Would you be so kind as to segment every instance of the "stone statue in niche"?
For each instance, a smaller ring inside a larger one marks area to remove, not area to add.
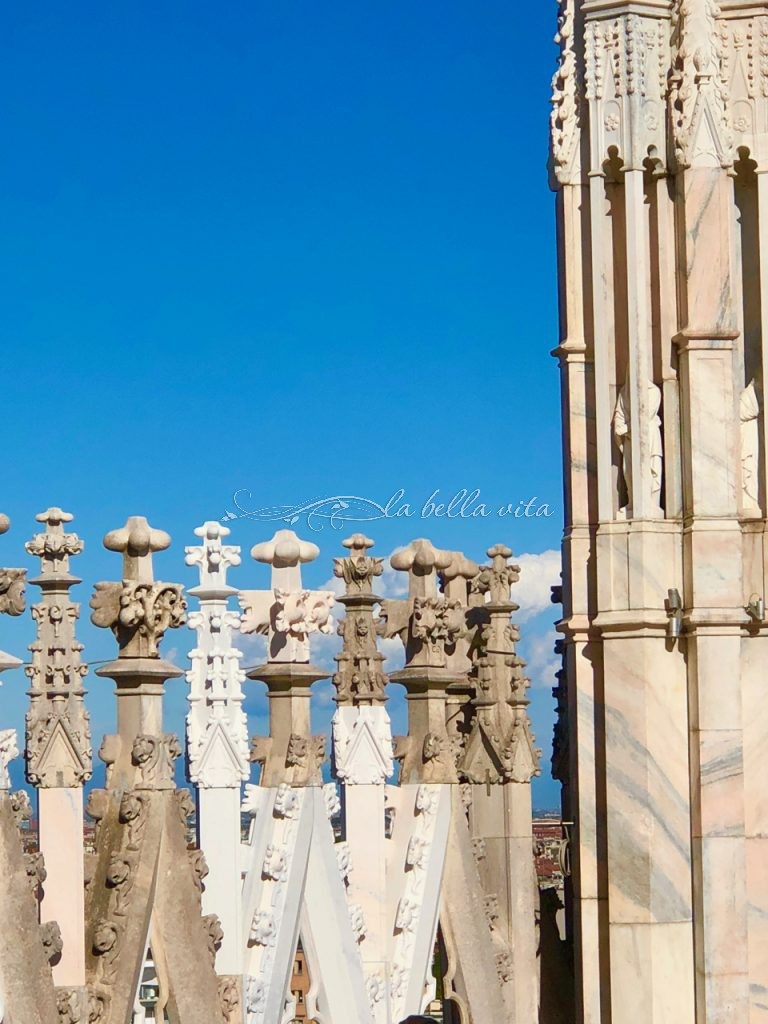
[[[741,462],[742,470],[742,501],[745,514],[760,515],[759,494],[759,419],[762,402],[762,382],[759,375],[756,375],[743,390],[740,399]]]
[[[650,475],[652,508],[651,515],[661,515],[661,496],[663,465],[663,452],[660,410],[662,397],[660,388],[652,382],[647,381],[647,423],[645,445],[648,461],[648,471]],[[613,431],[615,440],[622,457],[622,472],[626,489],[627,502],[620,508],[620,512],[625,518],[633,515],[632,471],[632,452],[630,398],[629,383],[625,382],[619,393],[613,416]]]

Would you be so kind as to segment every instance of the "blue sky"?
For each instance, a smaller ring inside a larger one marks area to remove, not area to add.
[[[334,495],[357,495],[383,505],[401,488],[415,515],[365,524],[382,556],[419,535],[479,559],[488,545],[503,539],[518,553],[539,554],[558,547],[562,521],[558,372],[549,352],[557,342],[554,207],[546,176],[549,81],[555,60],[556,4],[515,5],[499,2],[244,2],[43,3],[6,10],[0,79],[5,147],[0,184],[4,244],[0,249],[0,329],[5,359],[4,511],[13,519],[12,533],[0,539],[1,563],[33,566],[23,550],[37,512],[54,503],[72,511],[87,548],[75,565],[86,581],[76,594],[86,607],[94,580],[116,578],[120,559],[101,548],[101,536],[133,513],[174,535],[174,546],[156,560],[159,577],[192,584],[182,553],[196,524],[232,509],[235,490],[250,489],[253,507],[297,504]],[[549,610],[536,598],[527,610],[526,639],[534,673],[533,714],[547,769],[552,719]],[[420,518],[419,511],[435,490],[445,502],[462,489],[478,489],[489,516]],[[25,678],[17,671],[6,676],[0,699],[4,725],[23,726]],[[312,586],[324,583],[345,532],[326,527],[315,536],[322,556],[305,574]],[[113,728],[112,683],[89,678],[94,733]],[[21,656],[33,633],[30,616],[0,622],[0,646]],[[80,634],[91,662],[111,657],[115,643],[83,618]],[[231,539],[246,549],[273,532],[271,525],[238,518]],[[537,518],[498,517],[496,509],[535,498],[554,514]],[[181,731],[185,685],[169,683],[167,727]],[[246,559],[232,582],[244,587],[265,585],[265,570]],[[557,789],[545,776],[535,784],[538,804],[553,804]],[[182,666],[191,636],[167,638]],[[552,573],[552,558],[530,562],[530,573]],[[257,728],[260,697],[248,702]]]

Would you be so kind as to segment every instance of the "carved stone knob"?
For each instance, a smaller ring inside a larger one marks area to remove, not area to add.
[[[497,559],[502,559],[505,563],[513,554],[512,549],[503,544],[496,544],[487,550],[487,556],[495,561]]]
[[[36,521],[44,523],[50,527],[56,526],[71,522],[74,518],[73,514],[63,511],[60,507],[50,507],[44,512],[39,513],[35,517]]]
[[[361,533],[357,533],[342,541],[342,545],[346,548],[350,549],[353,555],[362,554],[368,549],[374,546],[374,541],[369,538],[365,535]]]
[[[166,549],[170,546],[171,538],[168,533],[152,528],[144,516],[130,516],[122,528],[107,533],[103,542],[106,549],[123,554],[124,567],[123,578],[133,580],[152,581],[152,553]]]
[[[479,566],[475,562],[468,558],[461,552],[453,552],[450,564],[442,571],[442,577],[447,582],[460,577],[467,580],[473,579],[479,571]]]
[[[319,554],[319,548],[315,544],[299,539],[295,532],[288,530],[278,530],[271,540],[257,544],[251,549],[251,555],[255,560],[272,565],[276,568],[290,568],[313,561]]]
[[[435,548],[428,539],[416,539],[406,548],[393,554],[390,560],[391,565],[395,570],[408,571],[412,570],[419,575],[423,575],[435,571],[447,569],[454,557],[455,553]]]

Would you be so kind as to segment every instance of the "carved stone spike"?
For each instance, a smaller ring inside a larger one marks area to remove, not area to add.
[[[41,924],[40,929],[41,941],[45,952],[46,958],[50,964],[59,958],[63,949],[63,943],[59,924],[55,921],[50,921]]]
[[[195,803],[188,789],[184,788],[177,788],[174,795],[176,800],[180,819],[182,824],[186,825],[195,810]]]
[[[106,1020],[109,1003],[109,999],[106,994],[98,992],[90,992],[88,998],[88,1024],[103,1024]]]
[[[211,963],[215,964],[216,953],[223,939],[223,933],[219,919],[215,913],[203,916],[202,920],[206,935],[208,949],[211,959]]]
[[[209,870],[203,850],[198,849],[190,851],[190,861],[192,868],[196,886],[201,893],[204,887],[204,879],[208,875]]]
[[[219,1000],[221,1008],[223,1020],[223,1024],[236,1024],[234,1023],[242,1017],[238,1013],[241,1004],[239,978],[228,976],[220,977],[219,984]]]
[[[99,983],[107,987],[113,983],[117,972],[117,960],[119,955],[122,939],[122,928],[118,923],[110,919],[104,918],[97,923],[93,935],[93,954],[99,958],[98,977]]]
[[[10,798],[11,807],[15,822],[17,827],[21,828],[23,822],[30,820],[32,813],[32,809],[28,794],[25,790],[20,790],[15,792],[11,793]]]
[[[19,755],[16,730],[12,729],[0,730],[0,791],[8,791],[10,787],[9,763]]]
[[[24,853],[25,866],[28,882],[33,893],[38,896],[40,888],[46,879],[47,873],[44,864],[44,858],[42,854],[38,852]]]
[[[83,1012],[80,992],[75,989],[69,989],[66,988],[57,990],[57,1010],[59,1017],[59,1024],[79,1024],[83,1019]]]

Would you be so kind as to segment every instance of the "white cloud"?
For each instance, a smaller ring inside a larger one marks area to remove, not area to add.
[[[519,648],[521,656],[526,660],[527,666],[524,673],[531,679],[532,687],[543,689],[552,688],[556,683],[555,674],[562,666],[561,660],[554,652],[554,645],[558,636],[552,626],[542,633],[522,634],[522,638]]]
[[[561,559],[560,552],[555,550],[548,550],[538,554],[521,554],[512,560],[521,567],[520,580],[513,586],[511,598],[520,605],[520,611],[513,614],[513,620],[522,623],[550,608],[555,619],[557,612],[556,606],[551,604],[551,587],[560,584]]]
[[[550,588],[560,582],[560,553],[554,549],[535,554],[527,553],[514,557],[513,561],[521,567],[520,580],[513,586],[511,597],[521,608],[511,616],[515,623],[524,623],[547,610],[551,610],[553,621],[557,613],[556,607],[552,605]],[[553,672],[559,665],[552,651],[555,635],[552,629],[544,635],[529,636],[524,629],[522,635],[530,665],[530,673],[535,685],[554,685]],[[330,635],[314,634],[311,638],[311,660],[331,673],[337,668],[333,657],[341,648],[341,640],[336,631],[336,626],[344,614],[344,606],[337,602],[332,608],[333,631]],[[377,596],[384,599],[397,599],[407,597],[409,574],[390,568],[391,554],[384,559],[384,573],[373,580],[373,589]],[[389,673],[396,671],[404,665],[404,649],[399,637],[377,639],[379,648],[386,658],[384,669]],[[239,636],[238,645],[247,654],[243,663],[250,664],[266,656],[266,638],[259,636]],[[337,597],[345,591],[343,580],[333,576],[318,589],[332,591]]]

